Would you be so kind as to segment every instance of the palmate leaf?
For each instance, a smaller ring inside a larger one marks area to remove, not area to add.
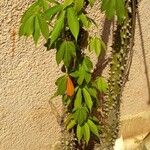
[[[81,85],[82,85],[82,84],[85,80],[87,84],[88,83],[91,81],[91,73],[90,73],[93,67],[93,65],[89,58],[90,57],[85,56],[87,57],[84,57],[82,64],[79,65],[79,69],[76,71],[70,74],[72,77],[78,78],[77,81],[78,84]]]
[[[73,7],[68,7],[67,10],[67,20],[69,28],[72,34],[76,40],[76,42],[79,34],[79,21],[75,11]]]
[[[63,11],[62,12],[60,16],[56,22],[53,30],[50,36],[51,44],[49,45],[52,45],[58,38],[61,32],[64,27],[64,23],[65,13],[67,12]]]
[[[86,107],[81,107],[76,110],[75,111],[73,115],[76,122],[80,125],[82,125],[85,121],[86,123],[87,119],[88,111]]]
[[[56,58],[57,64],[61,64],[59,63],[63,60],[65,65],[68,66],[69,66],[70,63],[72,58],[76,56],[76,49],[74,43],[71,41],[64,41],[60,46],[60,47],[57,52],[56,54]]]
[[[78,77],[77,82],[79,85],[82,85],[84,80],[85,81],[87,82],[85,83],[89,83],[91,79],[91,73],[86,71],[84,67],[85,66],[80,66],[78,71],[74,72],[76,73],[74,74],[73,75],[77,74],[75,75],[79,75],[76,77]]]

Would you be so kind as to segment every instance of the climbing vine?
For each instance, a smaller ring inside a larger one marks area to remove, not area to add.
[[[63,124],[68,131],[68,132],[73,131],[75,140],[77,138],[77,145],[80,147],[85,147],[89,142],[92,136],[95,136],[96,141],[100,141],[100,134],[103,132],[100,120],[97,117],[96,113],[99,107],[101,107],[99,101],[99,94],[106,96],[106,104],[109,110],[111,104],[116,103],[116,97],[112,98],[111,91],[115,92],[116,94],[120,94],[118,84],[115,86],[116,82],[118,83],[121,80],[120,76],[122,65],[119,61],[119,70],[115,67],[118,65],[116,53],[112,57],[112,63],[114,63],[114,67],[111,67],[111,73],[108,82],[104,77],[100,76],[95,79],[92,78],[94,67],[92,62],[89,56],[85,52],[86,48],[90,51],[95,53],[98,58],[101,54],[101,52],[106,50],[105,44],[101,38],[97,35],[93,36],[89,35],[89,30],[92,25],[97,26],[93,19],[89,17],[86,11],[86,7],[93,7],[95,3],[95,0],[65,0],[61,3],[55,0],[37,0],[29,7],[23,15],[21,21],[20,31],[19,32],[20,36],[32,36],[34,40],[35,44],[37,44],[41,35],[45,38],[47,50],[55,49],[56,53],[56,63],[62,66],[61,70],[63,74],[59,77],[55,83],[57,87],[57,90],[53,97],[60,96],[62,97],[62,101],[65,108],[65,117],[63,120]],[[102,3],[101,4],[101,8],[102,12],[105,12],[107,18],[111,19],[116,15],[118,27],[119,26],[125,25],[128,18],[128,15],[124,0],[103,0],[98,2]],[[123,43],[119,43],[116,47],[118,52],[120,49],[119,45],[124,45]],[[119,36],[123,34],[124,35],[125,30],[120,30]],[[124,58],[122,59],[122,55],[117,58],[125,62]],[[114,77],[114,71],[118,72]],[[129,41],[125,44],[129,45]],[[115,83],[112,83],[112,79]],[[119,103],[116,104],[120,105]]]

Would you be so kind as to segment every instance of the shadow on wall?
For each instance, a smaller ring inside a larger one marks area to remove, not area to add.
[[[148,75],[148,66],[146,60],[145,48],[144,44],[144,40],[142,31],[142,27],[141,24],[139,11],[137,11],[137,19],[139,28],[139,32],[141,41],[141,45],[143,57],[145,73],[147,83],[148,93],[148,97],[149,95],[148,100],[149,98],[148,103],[150,106],[150,79]]]
[[[94,79],[102,74],[102,73],[104,69],[110,61],[111,59],[106,57],[106,52],[104,51],[101,52],[103,53],[99,56],[98,61],[96,65],[96,68],[94,70],[93,77]],[[105,18],[104,24],[103,27],[102,36],[101,34],[102,39],[106,45],[106,48],[109,40],[109,36],[111,31],[111,26],[113,22],[108,20]]]
[[[148,103],[150,106],[150,79],[148,73],[148,66],[146,60],[145,48],[144,44],[144,40],[143,36],[141,23],[140,19],[140,15],[137,9],[137,19],[139,28],[139,32],[141,41],[141,45],[143,57],[144,68],[145,72],[146,79],[148,92]],[[104,51],[102,51],[102,56],[101,54],[99,58],[98,59],[98,63],[97,61],[96,67],[94,71],[93,76],[94,79],[100,75],[102,74],[102,72],[107,65],[111,60],[111,58],[107,58],[106,56],[106,52]],[[109,38],[109,37],[111,30],[111,26],[112,24],[114,28],[113,21],[110,21],[105,18],[104,24],[103,27],[102,35],[101,36],[106,45],[107,46]],[[132,61],[131,62],[132,64]]]

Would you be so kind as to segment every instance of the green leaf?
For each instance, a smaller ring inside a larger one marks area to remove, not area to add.
[[[91,22],[88,17],[84,14],[83,13],[79,15],[79,19],[80,19],[84,27],[87,29],[90,27],[91,23]]]
[[[97,92],[95,88],[91,88],[89,87],[87,88],[86,88],[91,96],[97,99]]]
[[[75,111],[73,115],[76,122],[80,125],[82,125],[87,119],[87,109],[84,107],[80,107],[82,108],[79,108]]]
[[[61,11],[62,10],[62,6],[60,5],[56,5],[52,7],[45,11],[44,13],[47,19],[50,20],[53,16],[54,18],[54,14],[55,15]]]
[[[44,11],[48,9],[49,8],[48,1],[44,0],[38,0],[38,2],[39,6],[43,8]]]
[[[57,51],[56,58],[57,64],[58,64],[63,60],[65,65],[68,66],[69,66],[70,63],[72,58],[76,55],[76,51],[74,43],[71,41],[64,41],[60,46],[59,50]]]
[[[89,109],[91,111],[93,104],[91,97],[88,91],[84,88],[83,89],[83,94],[85,102]]]
[[[87,72],[91,71],[92,68],[93,70],[93,65],[89,57],[87,55],[85,58],[84,56],[83,65],[86,71],[89,71]]]
[[[74,43],[70,41],[67,41],[65,45],[65,49],[64,58],[63,60],[65,65],[68,66],[69,66],[72,58],[76,56],[76,49]]]
[[[39,15],[38,13],[38,18],[40,27],[42,34],[45,38],[47,41],[49,37],[49,30],[48,23],[46,21],[45,17],[43,15]]]
[[[34,31],[33,36],[35,44],[37,44],[38,41],[40,37],[40,28],[38,18],[36,15],[34,22]]]
[[[64,9],[73,3],[73,0],[65,0],[63,5],[63,9]]]
[[[62,102],[64,106],[69,106],[71,102],[70,96],[69,98],[67,95],[63,95],[62,98]]]
[[[91,80],[91,73],[89,73],[87,72],[85,76],[85,80],[88,84]]]
[[[90,51],[95,51],[96,55],[99,56],[101,52],[101,40],[97,37],[93,37],[95,38],[91,38],[89,46],[90,46],[89,49],[90,47]]]
[[[71,120],[69,124],[67,126],[67,130],[69,130],[73,128],[76,124],[75,120]]]
[[[91,120],[97,123],[99,123],[99,121],[97,117],[93,116],[94,117],[89,117]]]
[[[96,80],[96,83],[97,89],[101,92],[105,93],[107,91],[108,87],[108,85],[105,79],[106,78],[100,77]]]
[[[88,119],[87,123],[92,133],[95,134],[98,138],[99,136],[99,134],[97,126],[94,122],[89,119]]]
[[[22,35],[29,36],[34,32],[34,18],[35,16],[34,15],[30,17],[27,21],[22,24],[19,31],[19,35],[22,36]]]
[[[88,0],[91,6],[92,8],[96,0]]]
[[[110,0],[102,0],[101,10],[104,11],[108,8],[107,5],[109,4]]]
[[[88,143],[90,139],[90,129],[87,123],[85,123],[83,127],[84,129],[84,138],[87,144],[88,144]]]
[[[68,125],[69,122],[73,119],[73,115],[71,114],[69,114],[64,120],[65,126]]]
[[[63,42],[60,46],[56,54],[56,59],[58,66],[60,64],[63,59],[65,51],[65,43]]]
[[[32,16],[39,10],[39,7],[37,2],[34,3],[26,10],[21,19],[21,23],[24,23]]]
[[[55,83],[58,87],[57,91],[58,95],[64,95],[66,92],[67,80],[67,76],[65,75],[57,79],[56,83]]]
[[[56,22],[53,30],[50,37],[51,41],[51,45],[56,41],[59,36],[61,32],[64,27],[64,21],[65,15],[65,11],[63,11],[60,16],[58,20]]]
[[[118,20],[120,23],[124,20],[125,14],[125,7],[124,0],[116,0],[116,12],[118,19]]]
[[[82,90],[79,88],[77,92],[76,97],[74,103],[74,105],[75,109],[80,108],[82,105]]]
[[[83,8],[84,4],[84,0],[74,0],[75,6],[75,10],[78,12]]]
[[[70,73],[71,76],[75,78],[79,77],[79,72],[77,71]]]
[[[58,4],[60,3],[55,0],[46,0],[50,2],[51,3]]]
[[[84,68],[85,67],[80,66],[79,69],[78,74],[79,72],[79,77],[77,81],[78,84],[81,85],[82,85],[83,81],[84,81],[86,72]]]
[[[102,11],[105,11],[106,15],[108,19],[112,19],[112,18],[115,14],[116,10],[115,9],[116,4],[116,0],[102,0]]]
[[[76,133],[78,140],[78,142],[79,144],[83,136],[84,132],[83,127],[79,125],[77,125],[77,128]]]
[[[75,37],[76,41],[77,41],[78,36],[79,32],[79,21],[77,16],[73,7],[68,7],[67,10],[67,20],[69,28],[74,37]]]

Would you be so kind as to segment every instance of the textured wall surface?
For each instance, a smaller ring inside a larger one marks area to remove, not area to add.
[[[36,48],[31,39],[19,38],[18,35],[18,28],[21,16],[24,11],[31,2],[28,0],[1,0],[0,3],[0,150],[50,150],[52,145],[60,138],[60,128],[57,123],[56,118],[52,111],[48,101],[51,94],[54,93],[55,87],[54,83],[56,79],[60,74],[59,68],[56,66],[54,51],[47,51],[43,46],[44,43],[41,39],[41,41]],[[143,0],[140,5],[140,16],[143,38],[144,43],[141,43],[141,36],[139,30],[138,22],[137,21],[136,37],[134,49],[135,51],[129,81],[126,86],[124,93],[122,107],[122,116],[129,115],[133,115],[148,110],[150,108],[147,104],[149,97],[147,87],[146,73],[144,63],[144,58],[146,59],[147,67],[149,75],[150,77],[150,21],[149,17],[150,13],[149,9],[150,7],[150,0]],[[104,19],[96,9],[95,9],[91,16],[93,16],[100,26],[99,33],[103,25]],[[58,111],[61,112],[61,102],[59,98],[54,102],[57,107]],[[143,49],[144,51],[144,57],[143,55]]]
[[[123,95],[122,114],[123,115],[133,115],[143,111],[150,111],[150,105],[147,104],[150,103],[150,21],[149,17],[150,13],[150,1],[148,0],[144,0],[140,2],[139,8],[139,12],[137,16],[136,28],[134,48],[133,47],[134,51],[133,61],[129,77],[129,82],[127,82]]]

